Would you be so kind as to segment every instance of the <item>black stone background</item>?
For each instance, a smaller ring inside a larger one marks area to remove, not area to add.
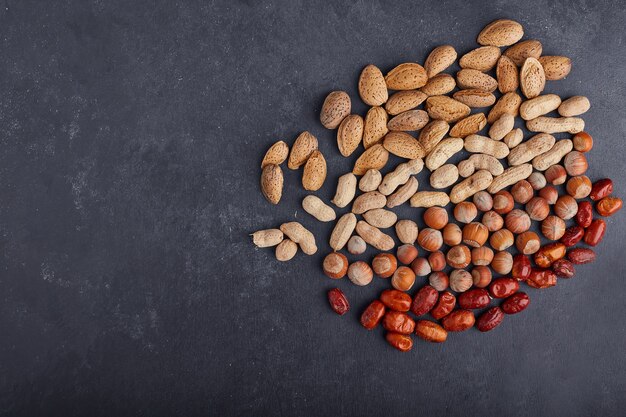
[[[334,193],[337,177],[350,169],[355,158],[343,159],[337,151],[334,132],[323,129],[317,117],[325,95],[336,88],[350,92],[355,112],[365,114],[356,89],[358,74],[368,62],[387,70],[403,61],[423,61],[432,47],[449,42],[462,54],[476,47],[475,36],[491,20],[507,16],[523,23],[527,37],[542,40],[545,54],[563,54],[573,58],[574,68],[567,80],[547,83],[547,92],[588,95],[593,107],[584,117],[595,140],[588,173],[593,180],[608,176],[616,179],[616,194],[626,196],[624,98],[626,94],[625,11],[622,2],[596,1],[268,1],[71,1],[0,1],[0,412],[3,416],[104,416],[281,415],[624,416],[626,406],[624,292],[624,213],[608,219],[608,230],[595,264],[581,267],[576,277],[544,291],[530,290],[532,306],[487,335],[474,330],[452,335],[444,345],[431,345],[416,339],[413,351],[402,355],[386,345],[381,328],[368,333],[358,325],[358,316],[367,303],[390,284],[380,278],[364,288],[325,279],[320,267],[332,225],[318,223],[301,210],[300,172],[285,170],[284,199],[277,208],[267,203],[258,189],[259,163],[267,147],[279,138],[291,143],[302,129],[316,134],[329,165],[328,181],[317,194],[328,201]],[[314,256],[299,255],[289,263],[278,264],[271,249],[254,249],[247,233],[296,219],[314,231],[321,250]],[[339,318],[328,307],[324,293],[335,284],[344,290],[353,305],[349,314]],[[400,218],[418,218],[422,211],[403,207]],[[420,174],[421,189],[427,189],[427,176]]]

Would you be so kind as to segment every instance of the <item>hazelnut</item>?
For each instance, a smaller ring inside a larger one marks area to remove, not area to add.
[[[456,220],[462,223],[469,223],[475,219],[477,215],[477,207],[471,202],[461,202],[455,206],[454,211],[454,216]]]
[[[432,271],[441,271],[445,268],[446,264],[446,259],[444,254],[440,251],[436,251],[431,253],[428,258],[428,261]]]
[[[575,135],[572,140],[573,142],[573,146],[575,150],[583,153],[587,152],[591,150],[593,146],[593,139],[591,135],[585,132],[580,132]]]
[[[428,227],[438,230],[443,228],[448,222],[448,213],[444,208],[440,207],[429,207],[424,213],[423,217],[424,221]]]
[[[503,218],[499,214],[492,210],[485,213],[482,218],[482,224],[487,227],[488,231],[493,232],[499,230],[503,227],[504,223]]]
[[[366,243],[361,237],[357,235],[353,235],[349,240],[347,244],[347,249],[350,254],[359,255],[365,252],[365,251],[367,247]]]
[[[498,192],[497,192],[493,198],[494,203],[493,204],[493,209],[499,214],[505,214],[512,210],[514,206],[514,200],[512,195],[507,191],[503,190]]]
[[[491,236],[489,240],[491,246],[494,250],[498,251],[502,251],[510,247],[514,244],[514,237],[512,232],[507,229],[501,229],[501,230],[494,232]]]
[[[392,254],[388,253],[378,253],[372,261],[372,267],[374,272],[378,276],[382,278],[388,278],[393,275],[397,268],[397,261],[396,257]]]
[[[372,281],[373,275],[373,271],[367,263],[363,261],[357,261],[349,265],[347,273],[349,279],[356,285],[363,286],[368,285]]]
[[[419,276],[425,276],[429,275],[432,271],[428,261],[426,258],[423,258],[419,257],[421,258],[416,258],[411,264],[411,268],[416,275]]]
[[[485,288],[491,283],[492,277],[491,269],[486,266],[477,266],[472,269],[471,273],[473,280],[473,286],[480,288]]]
[[[559,185],[565,183],[567,176],[567,172],[563,166],[557,164],[551,166],[545,171],[545,175],[547,182],[553,185]]]
[[[527,203],[534,195],[534,189],[528,181],[524,180],[519,180],[511,189],[511,193],[513,197],[515,202],[522,204]]]
[[[506,251],[502,251],[495,254],[491,264],[491,268],[496,272],[500,274],[505,275],[510,272],[512,268],[513,260],[512,255]]]
[[[539,237],[535,232],[531,231],[527,231],[517,236],[515,244],[517,249],[522,253],[526,255],[532,254],[536,252],[540,247],[540,241]]]
[[[396,234],[398,238],[402,243],[407,244],[414,244],[417,239],[418,233],[418,228],[417,224],[413,221],[404,219],[397,222],[395,226]]]
[[[571,178],[567,181],[566,188],[567,193],[576,199],[581,199],[587,197],[591,193],[592,184],[589,178],[584,175],[576,176]]]
[[[443,232],[443,239],[445,244],[451,246],[457,245],[461,243],[462,239],[462,232],[459,226],[453,223],[450,223],[444,227]]]
[[[588,163],[586,158],[584,154],[580,152],[576,151],[571,151],[565,156],[564,161],[564,166],[567,172],[571,176],[576,176],[584,174],[588,168]]]
[[[552,185],[548,185],[539,191],[539,196],[545,199],[548,204],[551,205],[555,204],[558,198],[558,193],[557,189],[553,186]]]
[[[549,214],[550,210],[549,206],[546,200],[541,197],[534,197],[526,204],[525,209],[529,216],[531,220],[541,221],[546,218]]]
[[[418,237],[418,244],[424,249],[431,252],[438,250],[443,244],[443,240],[441,232],[437,230],[430,228],[425,228],[420,231]]]
[[[473,280],[472,276],[468,271],[461,269],[456,269],[451,272],[449,279],[449,284],[451,289],[456,292],[464,292],[471,288],[473,284]]]
[[[447,274],[439,271],[440,272],[434,272],[429,275],[428,280],[429,278],[429,283],[435,290],[440,291],[444,291],[448,287],[449,283],[449,279]]]
[[[530,229],[531,224],[531,220],[529,216],[525,211],[518,209],[514,209],[506,215],[505,222],[506,228],[513,233],[518,234],[526,231]]]
[[[407,291],[411,289],[415,282],[416,275],[410,268],[405,266],[400,266],[394,273],[391,279],[391,283],[394,288],[400,291]]]
[[[333,279],[339,279],[344,277],[348,269],[348,260],[346,256],[340,253],[336,252],[332,252],[325,257],[323,261],[323,272],[329,277]]]
[[[403,264],[410,264],[418,255],[418,249],[414,245],[410,244],[405,244],[398,247],[396,254],[398,260]]]
[[[490,193],[486,191],[480,191],[473,195],[473,202],[477,209],[484,212],[491,210],[493,206],[493,199]]]
[[[493,258],[494,254],[492,249],[486,246],[482,246],[478,248],[473,248],[471,252],[472,264],[479,266],[485,266],[490,264]]]
[[[527,179],[527,180],[530,184],[534,190],[539,190],[545,187],[547,183],[546,177],[540,172],[536,172],[535,170]]]
[[[471,253],[468,247],[464,245],[456,245],[449,249],[446,255],[447,263],[454,268],[458,268],[458,269],[467,267],[471,261]]]
[[[472,222],[464,226],[463,231],[463,242],[468,245],[472,247],[478,247],[482,246],[487,241],[489,234],[487,227],[481,223],[476,222]]]
[[[565,232],[566,226],[564,220],[555,215],[551,215],[541,222],[541,229],[542,233],[547,239],[552,240],[558,240],[562,237]]]
[[[575,199],[571,196],[567,195],[562,195],[564,196],[559,197],[554,207],[554,211],[557,216],[564,220],[568,220],[574,217],[578,210],[578,205]]]

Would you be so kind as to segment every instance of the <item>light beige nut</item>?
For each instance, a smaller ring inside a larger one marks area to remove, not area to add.
[[[433,77],[446,69],[456,61],[457,53],[453,47],[449,45],[442,45],[432,50],[424,64],[425,69],[429,78]]]
[[[319,150],[315,150],[306,162],[304,168],[302,178],[302,185],[305,190],[314,191],[319,190],[322,186],[325,180],[327,173],[327,167],[325,158]]]
[[[284,238],[283,232],[279,229],[266,229],[257,231],[251,234],[253,241],[254,245],[260,248],[263,248],[275,246],[282,242]]]
[[[372,209],[385,207],[386,203],[386,197],[378,191],[373,191],[371,192],[365,193],[358,196],[354,201],[352,208],[352,212],[356,214],[362,214]]]
[[[406,183],[401,186],[392,194],[387,197],[387,202],[386,206],[389,208],[397,207],[403,204],[407,201],[417,192],[418,186],[418,182],[416,178],[411,176]]]
[[[428,124],[422,129],[418,138],[419,143],[422,145],[426,154],[429,154],[435,147],[445,136],[448,132],[450,128],[449,124],[445,121],[441,120],[434,120]]]
[[[485,127],[487,122],[486,117],[484,113],[475,113],[465,118],[460,120],[454,125],[450,131],[450,137],[456,137],[463,138],[471,134],[475,134],[481,130]]]
[[[431,207],[436,206],[445,207],[450,201],[448,194],[444,192],[428,191],[420,191],[422,192],[417,192],[411,197],[410,202],[411,207]]]
[[[518,22],[507,19],[498,19],[488,24],[478,35],[477,42],[481,45],[490,45],[499,47],[508,46],[516,43],[522,38],[524,33],[523,28]]]
[[[282,196],[283,185],[284,181],[282,170],[279,165],[269,164],[264,167],[261,174],[260,184],[262,193],[269,202],[273,204],[278,204]]]
[[[275,252],[275,256],[277,260],[283,262],[291,260],[295,256],[297,252],[298,246],[296,243],[289,239],[284,239],[281,243],[276,246]]]
[[[453,187],[450,193],[450,201],[455,204],[463,201],[480,191],[487,189],[491,184],[493,180],[493,177],[489,171],[485,170],[480,170]]]
[[[357,180],[355,175],[351,173],[347,173],[338,178],[338,184],[335,196],[331,201],[335,205],[340,208],[346,207],[353,199],[356,192]]]
[[[283,163],[286,159],[289,152],[289,148],[287,144],[283,141],[278,141],[271,146],[266,153],[262,161],[261,165],[261,169],[270,164],[279,165]]]
[[[389,121],[387,125],[388,130],[395,131],[416,131],[422,129],[429,121],[429,116],[424,110],[409,110],[408,111],[398,114]]]
[[[303,209],[318,220],[322,222],[328,222],[336,219],[336,215],[333,208],[324,203],[319,197],[312,195],[308,195],[303,199],[302,204]]]
[[[399,132],[391,131],[384,137],[383,144],[384,148],[390,153],[399,157],[409,159],[421,159],[426,155],[423,147],[416,138],[405,132]]]
[[[356,161],[352,172],[356,175],[362,175],[370,169],[382,169],[388,161],[389,153],[381,144],[375,144],[364,151]]]
[[[329,242],[330,246],[334,251],[338,251],[342,249],[346,244],[350,238],[356,226],[357,220],[356,216],[352,213],[347,213],[340,217],[332,231]]]
[[[501,140],[513,129],[514,125],[515,118],[511,114],[505,113],[497,120],[493,123],[489,130],[489,137],[494,140]]]
[[[555,143],[555,139],[551,134],[539,133],[511,150],[508,156],[508,162],[510,166],[514,166],[529,162],[535,157],[544,153],[551,149]]]
[[[472,69],[480,71],[488,71],[494,68],[501,54],[500,48],[493,46],[484,46],[475,49],[462,56],[459,61],[459,66],[464,69]]]
[[[340,153],[345,157],[351,155],[357,148],[361,141],[363,136],[364,124],[362,117],[356,114],[352,114],[343,119],[343,120],[339,126],[337,133],[337,142]]]
[[[480,90],[476,89],[459,90],[453,94],[453,98],[462,103],[472,108],[480,108],[485,107],[492,106],[496,101],[495,95],[490,92]]]
[[[563,101],[558,108],[558,112],[561,116],[565,117],[569,117],[576,116],[583,114],[590,109],[590,103],[587,97],[583,96],[573,96]]]
[[[332,91],[326,98],[322,106],[320,114],[320,120],[323,126],[329,129],[335,129],[339,126],[343,119],[349,115],[351,110],[351,101],[349,95],[344,91]]]
[[[382,175],[379,170],[373,169],[369,169],[359,181],[359,187],[360,191],[365,192],[375,191],[379,186],[382,181]]]
[[[519,86],[519,71],[517,66],[511,59],[506,56],[501,56],[498,62],[496,70],[496,77],[499,91],[502,93],[515,92]]]
[[[520,116],[525,120],[530,120],[540,116],[542,116],[557,109],[561,103],[561,99],[558,95],[552,94],[544,94],[546,95],[541,95],[526,101],[522,103],[519,110],[520,112]]]
[[[538,59],[542,53],[542,45],[540,41],[536,40],[524,40],[526,41],[519,42],[513,45],[504,51],[503,55],[511,59],[516,65],[521,67],[525,63],[526,58],[531,57]]]
[[[538,58],[544,69],[544,72],[547,80],[559,80],[564,78],[570,73],[572,64],[570,58],[563,56],[542,56]]]
[[[553,165],[558,164],[563,158],[567,154],[573,149],[573,144],[572,140],[568,139],[563,139],[557,141],[551,149],[544,153],[536,157],[532,160],[533,168],[539,171],[544,171]]]
[[[394,248],[395,243],[392,237],[384,233],[377,228],[371,225],[364,221],[358,221],[356,227],[356,231],[361,238],[368,244],[379,250],[384,251],[388,251]]]
[[[382,208],[374,209],[368,211],[363,214],[364,219],[371,225],[378,228],[387,228],[391,227],[396,223],[397,219],[397,215],[393,212],[389,210]]]
[[[297,169],[304,164],[305,164],[313,152],[318,149],[318,139],[307,131],[303,131],[296,139],[292,146],[288,161],[288,169]]]
[[[519,181],[527,178],[532,174],[533,168],[531,164],[523,164],[518,166],[508,168],[500,175],[494,178],[492,184],[488,187],[487,191],[493,194],[509,186],[514,184]]]
[[[427,84],[423,86],[420,90],[421,91],[429,96],[443,95],[453,91],[456,86],[455,78],[448,74],[438,74],[428,80]]]
[[[424,102],[428,97],[426,94],[418,90],[408,90],[406,91],[399,91],[390,96],[389,99],[385,105],[385,109],[389,115],[396,115],[415,108]]]
[[[365,149],[367,149],[376,144],[381,142],[383,138],[388,132],[387,124],[388,120],[387,112],[381,107],[376,106],[371,108],[367,113],[364,120],[363,137],[363,145]]]
[[[493,156],[498,159],[501,159],[505,157],[509,154],[509,148],[503,142],[494,140],[484,136],[474,134],[465,138],[464,143],[465,150],[472,153],[481,153]]]
[[[432,188],[437,189],[441,189],[446,188],[454,183],[458,180],[459,174],[457,166],[453,164],[445,164],[433,171],[430,176],[430,184]]]
[[[303,252],[308,255],[316,254],[317,248],[314,235],[307,229],[298,222],[287,222],[289,223],[284,223],[280,226],[280,230],[290,239],[299,245]]]
[[[447,138],[438,143],[426,158],[425,163],[426,167],[432,172],[444,164],[445,164],[448,159],[463,149],[463,139],[459,138]]]
[[[362,70],[359,80],[358,88],[361,99],[368,105],[373,106],[381,106],[388,100],[388,92],[384,77],[380,69],[373,65],[368,65]]]
[[[500,97],[490,111],[487,117],[487,122],[491,124],[501,117],[502,114],[507,113],[517,117],[522,100],[520,96],[515,92],[509,92]]]
[[[403,63],[393,68],[385,77],[385,81],[389,90],[412,90],[417,89],[425,85],[428,80],[428,77],[425,69],[419,64],[412,62]]]
[[[523,133],[522,129],[518,128],[517,128],[515,129],[514,129],[510,132],[503,138],[503,142],[511,149],[519,145],[523,140]]]
[[[404,219],[398,221],[395,226],[396,234],[399,240],[404,244],[414,244],[417,239],[418,235],[418,227],[416,223],[411,220]]]
[[[576,117],[563,117],[557,118],[553,117],[541,116],[534,119],[527,121],[526,124],[527,129],[532,132],[557,133],[567,132],[573,134],[583,132],[585,124],[583,119]]]
[[[484,154],[473,154],[467,159],[458,163],[458,170],[461,177],[467,178],[479,170],[487,170],[494,176],[502,174],[504,170],[503,166],[498,159],[490,155]]]
[[[545,87],[545,82],[546,80],[544,70],[540,62],[536,58],[528,57],[524,62],[520,72],[520,87],[523,94],[530,99],[539,96],[543,91]]]
[[[450,123],[457,121],[469,115],[471,110],[468,106],[448,96],[431,96],[426,101],[426,109],[429,115],[432,119],[443,120]]]
[[[384,195],[388,195],[394,192],[398,186],[406,183],[412,175],[415,175],[422,171],[424,164],[421,159],[416,159],[399,164],[393,171],[385,175],[378,189],[378,191]]]
[[[496,90],[498,86],[498,81],[489,75],[477,70],[471,69],[463,69],[456,73],[457,85],[462,89],[476,89],[489,92],[492,92]]]

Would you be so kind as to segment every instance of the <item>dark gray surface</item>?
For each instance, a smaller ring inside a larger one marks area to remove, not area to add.
[[[279,138],[291,143],[299,131],[309,128],[318,138],[329,163],[329,179],[318,195],[330,199],[338,176],[352,166],[337,153],[333,132],[324,130],[316,119],[325,94],[334,89],[347,89],[358,112],[365,111],[355,91],[360,68],[373,62],[385,71],[401,61],[423,61],[432,47],[449,42],[462,53],[474,48],[476,34],[492,19],[510,16],[524,24],[527,38],[541,39],[545,53],[572,56],[575,67],[566,81],[549,82],[547,89],[563,95],[586,94],[594,105],[584,119],[597,144],[590,156],[590,178],[614,177],[617,194],[626,196],[624,179],[626,70],[624,53],[626,13],[617,3],[593,1],[561,2],[542,1],[448,2],[355,2],[7,1],[0,10],[0,414],[9,416],[134,415],[478,415],[561,416],[622,415],[626,406],[624,299],[624,215],[608,219],[609,229],[595,265],[582,267],[575,278],[544,291],[531,291],[532,306],[488,335],[473,331],[453,336],[441,347],[420,342],[406,355],[388,347],[380,329],[367,333],[358,324],[359,311],[389,283],[376,279],[371,287],[356,288],[346,280],[334,284],[321,274],[320,267],[331,225],[319,226],[298,207],[303,195],[299,172],[287,171],[284,201],[276,208],[265,202],[258,189],[258,166],[265,149]],[[246,234],[296,217],[316,232],[321,250],[312,258],[299,254],[291,263],[278,264],[271,249],[255,250]],[[341,286],[352,302],[353,310],[341,319],[329,310],[324,292],[333,285]],[[402,217],[416,217],[419,211],[403,210]]]

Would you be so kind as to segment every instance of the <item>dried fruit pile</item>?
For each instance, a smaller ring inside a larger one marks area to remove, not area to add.
[[[519,288],[521,284],[540,289],[556,285],[558,278],[572,278],[575,264],[591,263],[596,257],[593,249],[603,238],[607,223],[592,212],[607,218],[622,208],[622,199],[612,196],[613,184],[608,178],[593,182],[585,175],[588,165],[585,153],[592,149],[593,141],[579,116],[591,108],[587,97],[576,96],[563,100],[555,94],[544,94],[546,80],[559,80],[570,74],[571,60],[562,56],[542,56],[542,44],[536,40],[523,40],[523,26],[512,20],[496,20],[485,27],[478,36],[479,47],[461,56],[456,77],[443,72],[458,60],[454,47],[447,45],[434,48],[423,65],[403,62],[385,75],[373,64],[363,69],[358,84],[360,98],[371,107],[364,118],[351,112],[351,99],[343,90],[330,93],[322,106],[320,120],[327,129],[337,129],[338,151],[347,158],[364,145],[352,171],[340,177],[332,204],[341,209],[352,203],[351,211],[339,217],[329,240],[333,251],[324,258],[323,272],[333,280],[347,276],[355,285],[366,286],[376,276],[389,280],[393,289],[384,290],[361,314],[361,325],[370,330],[382,322],[388,343],[405,352],[413,347],[412,334],[431,342],[444,342],[449,332],[463,331],[475,326],[482,332],[494,329],[506,316],[526,310],[531,298]],[[290,170],[303,166],[302,186],[314,192],[323,186],[326,176],[326,162],[313,135],[304,131],[290,148],[282,141],[271,146],[262,162],[261,189],[268,200],[275,205],[281,200],[283,181],[280,165],[287,159]],[[252,234],[257,247],[276,246],[276,259],[283,261],[293,258],[299,248],[309,256],[317,251],[314,235],[297,221]],[[305,211],[321,222],[336,221],[335,209],[316,196],[309,195],[301,202]],[[421,215],[426,226],[420,230],[413,219],[401,219],[391,210],[406,203],[425,210]],[[336,287],[328,292],[329,305],[340,315],[349,311],[349,302],[342,291]],[[368,244],[380,251],[370,263],[360,260],[350,263],[343,249],[355,256],[364,253]],[[430,172],[430,191],[420,191],[416,175],[426,167]],[[382,175],[390,154],[409,160]],[[470,156],[456,164],[447,162],[464,149]],[[417,277],[427,277],[428,283],[411,295]],[[396,249],[396,240],[382,230],[394,227],[401,245]],[[521,116],[530,135],[514,125]],[[530,229],[534,221],[540,223],[540,235]],[[412,318],[409,314],[419,317],[429,314],[435,321]],[[451,218],[445,207],[454,204]]]

